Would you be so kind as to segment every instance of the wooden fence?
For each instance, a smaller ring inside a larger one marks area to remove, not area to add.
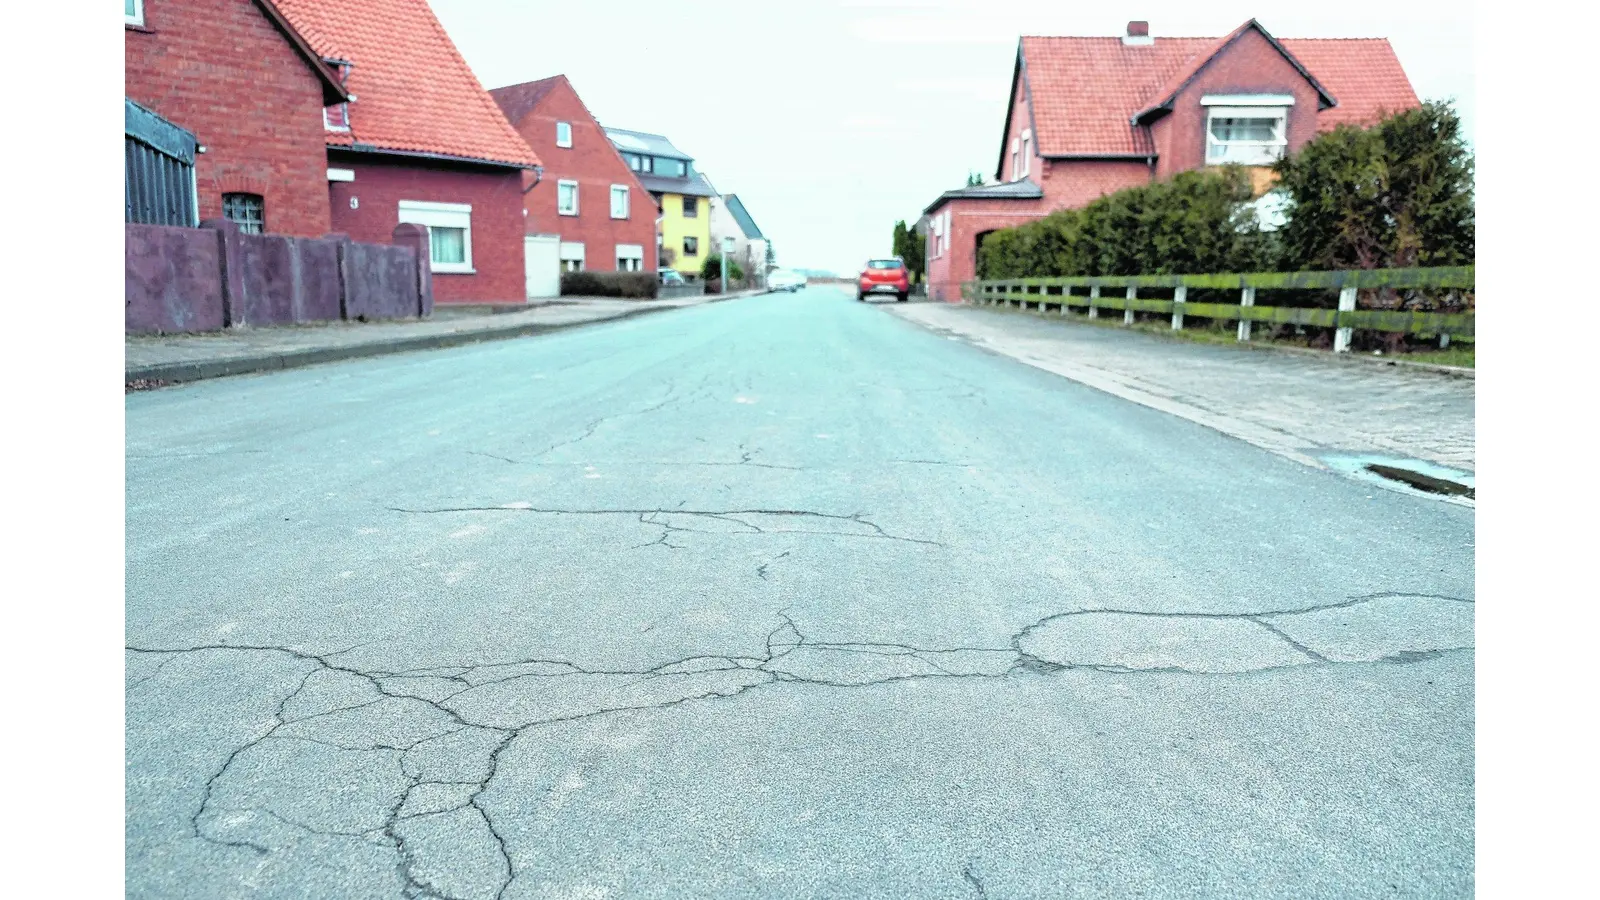
[[[1064,316],[1070,308],[1086,308],[1089,318],[1098,318],[1101,310],[1123,310],[1125,324],[1133,324],[1135,312],[1170,314],[1172,329],[1182,329],[1186,316],[1238,322],[1237,340],[1249,341],[1253,322],[1335,328],[1334,351],[1348,352],[1353,329],[1440,335],[1442,346],[1448,345],[1449,336],[1474,336],[1474,312],[1453,313],[1384,309],[1357,309],[1357,292],[1368,288],[1473,290],[1475,267],[1456,267],[1273,273],[1027,278],[968,282],[962,286],[963,301],[981,305],[1014,304],[1025,309],[1034,303],[1042,311],[1056,305]],[[1255,305],[1258,290],[1339,290],[1338,308]],[[1186,302],[1189,289],[1239,290],[1239,304]],[[1171,299],[1138,296],[1141,289],[1171,291]],[[1123,291],[1122,297],[1102,293],[1106,288]]]

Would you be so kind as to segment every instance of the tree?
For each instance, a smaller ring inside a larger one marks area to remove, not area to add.
[[[1469,264],[1475,259],[1474,162],[1461,135],[1459,116],[1445,103],[1435,101],[1388,118],[1367,130],[1345,125],[1306,144],[1298,153],[1275,164],[1279,187],[1287,199],[1287,222],[1281,233],[1284,267],[1294,269],[1378,268]]]
[[[971,170],[968,175],[966,182],[966,187],[981,186],[984,182],[984,178],[982,174],[975,170]]]
[[[902,259],[913,282],[920,281],[925,271],[925,251],[923,239],[913,228],[909,228],[904,220],[899,220],[894,225],[892,239],[892,253]]]
[[[765,263],[769,271],[776,267],[776,257],[774,245],[768,240],[766,247]]]

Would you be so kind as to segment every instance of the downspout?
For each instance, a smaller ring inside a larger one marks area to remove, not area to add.
[[[542,175],[544,170],[544,166],[534,166],[533,169],[535,177],[532,183],[521,191],[524,195],[540,184],[542,180]]]

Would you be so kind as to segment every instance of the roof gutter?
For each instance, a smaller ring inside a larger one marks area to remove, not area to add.
[[[519,170],[531,170],[542,175],[542,165],[518,163],[480,158],[465,157],[419,151],[410,151],[378,147],[374,145],[357,143],[345,144],[326,144],[328,150],[333,150],[374,155],[381,155],[480,165]]]

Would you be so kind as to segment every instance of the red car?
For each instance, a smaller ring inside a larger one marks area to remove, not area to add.
[[[858,301],[864,301],[869,294],[884,293],[896,294],[897,301],[903,302],[907,300],[910,290],[909,274],[902,259],[897,258],[869,260],[858,279]]]

